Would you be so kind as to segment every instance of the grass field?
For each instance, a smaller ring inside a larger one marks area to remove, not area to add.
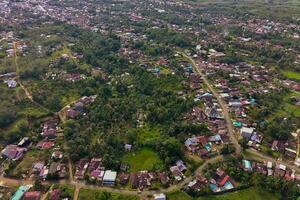
[[[189,195],[184,192],[180,191],[174,191],[167,194],[167,199],[170,200],[193,200],[193,198],[189,196]]]
[[[116,200],[139,200],[140,198],[136,196],[122,194],[120,193],[111,193],[103,191],[96,190],[80,189],[80,191],[78,199],[81,200],[99,200],[103,199]]]
[[[300,81],[300,73],[292,71],[286,70],[282,71],[283,74],[286,78],[291,79],[296,81]]]
[[[262,190],[257,188],[251,188],[243,190],[229,193],[228,193],[221,195],[217,195],[200,197],[196,199],[194,199],[188,195],[184,192],[180,191],[175,191],[168,194],[168,200],[280,200],[279,196],[273,194]]]
[[[239,191],[225,194],[224,195],[212,196],[198,198],[197,200],[267,200],[278,200],[280,199],[279,196],[273,194],[262,190],[257,188],[250,188],[248,189]]]
[[[145,148],[136,153],[132,153],[128,154],[123,158],[124,162],[129,164],[130,166],[130,170],[131,172],[135,172],[143,170],[150,170],[154,169],[158,170],[163,168],[163,163],[160,159],[158,155],[156,153],[149,149]]]
[[[300,107],[295,105],[290,102],[289,101],[290,98],[294,96],[300,98],[300,94],[298,93],[292,92],[290,93],[284,97],[284,101],[283,105],[281,105],[280,109],[272,115],[272,117],[279,116],[284,116],[293,113],[296,117],[300,117]]]

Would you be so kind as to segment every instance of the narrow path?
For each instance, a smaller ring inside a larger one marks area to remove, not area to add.
[[[80,189],[81,188],[76,186],[75,189],[73,197],[73,200],[78,200]]]
[[[13,42],[14,54],[15,69],[16,73],[16,80],[17,82],[20,86],[24,92],[26,96],[32,103],[46,111],[49,112],[49,109],[48,109],[37,102],[35,101],[34,100],[32,95],[26,87],[22,84],[19,71],[20,71],[18,63],[18,58],[17,51],[16,42]]]

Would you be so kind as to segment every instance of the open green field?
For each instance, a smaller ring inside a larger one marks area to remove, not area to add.
[[[281,105],[279,110],[272,115],[272,117],[278,116],[282,116],[290,114],[294,114],[296,117],[300,117],[300,107],[290,102],[290,98],[292,97],[296,97],[300,98],[300,94],[295,92],[292,92],[290,93],[284,97],[284,101],[283,105]]]
[[[291,79],[296,81],[300,81],[300,73],[293,71],[285,70],[281,72],[283,73],[283,74],[286,78]]]
[[[163,168],[163,162],[162,162],[157,154],[151,150],[146,148],[143,149],[136,153],[132,153],[128,154],[123,158],[124,162],[129,164],[130,166],[130,170],[131,172],[135,172],[143,170],[151,170],[155,169],[158,170]]]
[[[171,192],[167,194],[167,199],[170,200],[192,200],[194,199],[187,194],[187,193],[180,191],[175,191]]]
[[[276,195],[262,190],[257,188],[251,188],[243,190],[219,195],[217,195],[200,197],[194,200],[279,200],[280,198]],[[168,194],[168,200],[193,200],[193,198],[181,191],[175,191]]]
[[[80,189],[80,191],[78,199],[81,200],[109,200],[139,200],[140,198],[136,196],[129,195],[118,193],[112,193],[104,191],[94,190],[84,189]]]
[[[267,200],[278,200],[280,199],[279,196],[273,194],[262,190],[257,188],[250,188],[248,189],[239,191],[225,194],[223,195],[211,196],[198,198],[197,200]]]

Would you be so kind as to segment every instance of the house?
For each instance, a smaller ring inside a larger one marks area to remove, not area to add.
[[[128,183],[130,175],[129,177],[129,174],[125,173],[122,173],[118,175],[118,182],[122,185],[126,185]]]
[[[106,170],[103,178],[103,184],[106,185],[114,185],[116,180],[117,174],[117,172],[109,170]]]
[[[197,138],[200,145],[202,145],[203,148],[208,142],[207,137],[205,136],[200,136]]]
[[[49,171],[50,170],[46,167],[48,166],[44,166],[41,170],[39,174],[39,178],[44,179],[46,179],[48,175]]]
[[[284,151],[285,156],[289,158],[294,160],[295,158],[296,160],[297,155],[297,151],[293,149],[287,148],[285,148],[285,153]]]
[[[37,191],[33,191],[31,192],[27,192],[25,193],[23,199],[21,200],[40,200],[41,198],[41,192]]]
[[[45,164],[43,163],[45,162],[37,162],[33,164],[33,170],[37,172],[39,172],[43,169]]]
[[[58,120],[56,119],[50,119],[45,122],[44,122],[42,130],[41,135],[46,138],[55,138],[56,136],[57,130]]]
[[[52,159],[57,160],[64,158],[63,157],[63,153],[60,151],[54,151],[51,156]]]
[[[14,88],[17,87],[17,82],[14,80],[8,80],[7,82],[7,86],[10,88]]]
[[[21,185],[11,198],[11,200],[21,200],[24,195],[32,186],[33,185]]]
[[[176,163],[176,165],[181,172],[183,172],[187,170],[187,169],[182,160],[178,160]]]
[[[218,144],[222,142],[222,139],[220,135],[218,134],[215,135],[210,137],[209,136],[209,141],[212,142],[217,143]]]
[[[244,170],[249,172],[253,171],[253,170],[252,166],[251,161],[247,160],[242,160]]]
[[[194,152],[199,148],[198,145],[198,137],[197,139],[194,135],[193,137],[189,138],[185,141],[185,145],[188,150],[192,152]]]
[[[38,148],[45,150],[45,149],[49,149],[53,147],[54,147],[55,143],[52,141],[47,141],[43,140],[43,141],[38,142],[37,147]]]
[[[87,169],[89,165],[89,160],[87,159],[81,159],[77,164],[75,174],[75,178],[78,179],[82,179],[80,180],[84,179],[84,176]]]
[[[141,171],[137,173],[132,173],[130,179],[131,180],[131,184],[132,188],[137,188],[141,190],[145,189],[147,187],[151,186],[151,182],[154,178],[153,174],[149,173],[146,171]]]
[[[132,145],[130,144],[125,144],[124,147],[125,151],[131,151],[132,147]]]
[[[200,191],[200,189],[208,184],[208,182],[206,178],[202,177],[198,177],[192,181],[188,183],[188,188],[194,191]]]
[[[19,147],[24,147],[24,148],[29,146],[31,143],[30,139],[28,138],[30,137],[25,137],[21,139],[21,140],[18,144]]]
[[[284,177],[286,172],[286,166],[284,165],[280,164],[276,166],[274,172],[274,176],[279,177]]]
[[[49,199],[50,200],[59,200],[60,199],[60,195],[61,193],[60,189],[54,189],[51,193]]]
[[[68,109],[66,114],[67,118],[76,119],[78,117],[79,113],[75,110],[71,108],[69,109]]]
[[[170,167],[170,170],[174,177],[176,181],[180,181],[185,178],[185,177],[181,171],[179,170],[178,166],[175,165],[175,166]]]
[[[102,181],[104,176],[105,171],[104,170],[97,169],[93,170],[90,174],[90,179],[93,180]]]
[[[165,172],[161,172],[160,174],[159,172],[159,176],[158,174],[160,182],[164,185],[168,184],[170,180],[168,176]]]
[[[10,145],[6,146],[1,152],[1,155],[9,159],[14,161],[18,160],[22,158],[24,154],[27,150],[26,148],[23,148],[16,145]]]
[[[52,162],[50,165],[48,174],[52,176],[58,175],[58,173],[62,168],[61,164],[57,162]]]
[[[254,132],[254,128],[242,127],[240,131],[240,133],[244,139],[250,140],[252,135]]]
[[[154,194],[154,200],[166,200],[166,195],[162,193],[160,194]]]
[[[214,193],[225,191],[233,189],[235,184],[232,179],[231,179],[229,175],[227,175],[224,171],[219,168],[218,168],[216,172],[214,177],[208,182],[210,182],[209,185],[211,189]]]

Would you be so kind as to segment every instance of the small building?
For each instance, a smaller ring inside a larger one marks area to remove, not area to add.
[[[166,195],[162,193],[160,194],[154,194],[154,200],[166,200]]]
[[[49,200],[59,200],[60,198],[61,191],[58,189],[54,189],[51,193]]]
[[[7,86],[10,88],[14,88],[17,87],[17,82],[14,80],[8,80],[7,82]]]
[[[9,145],[5,147],[1,152],[2,156],[3,156],[11,160],[15,161],[21,159],[23,157],[24,153],[27,149],[26,148],[22,148],[16,145]]]
[[[250,140],[251,137],[254,131],[254,128],[242,127],[240,132],[243,138],[249,140]]]
[[[23,199],[21,200],[40,200],[41,196],[41,192],[37,191],[33,191],[31,192],[27,192],[25,193]]]
[[[33,185],[21,185],[11,198],[11,200],[21,200],[24,195],[32,186]]]
[[[106,170],[103,178],[103,184],[108,185],[114,185],[116,180],[117,174],[117,172],[109,170]]]

